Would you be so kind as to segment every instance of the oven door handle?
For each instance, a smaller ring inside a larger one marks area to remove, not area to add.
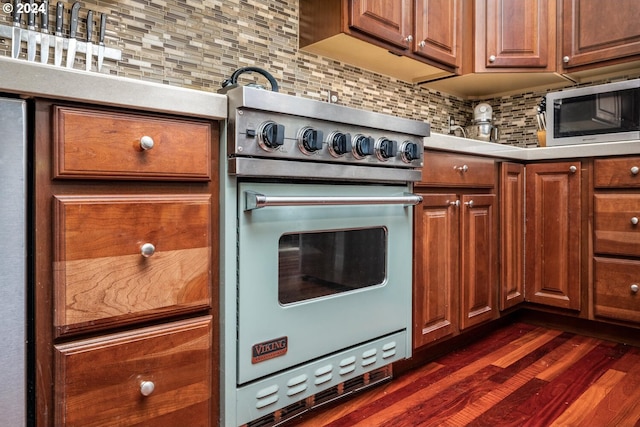
[[[411,193],[405,193],[401,196],[394,196],[382,197],[368,196],[364,197],[358,196],[269,196],[251,191],[245,191],[245,211],[247,211],[272,206],[312,206],[343,205],[345,206],[354,205],[417,205],[422,201],[422,197]]]

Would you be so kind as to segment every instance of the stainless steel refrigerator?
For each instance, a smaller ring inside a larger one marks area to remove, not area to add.
[[[27,229],[27,160],[26,105],[24,101],[18,99],[0,98],[0,338],[0,424],[8,426],[22,426],[26,425],[27,398],[26,339],[27,251],[26,241]]]

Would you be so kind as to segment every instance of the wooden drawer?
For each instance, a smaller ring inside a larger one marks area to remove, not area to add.
[[[57,401],[55,411],[55,425],[71,427],[146,425],[174,427],[179,426],[211,426],[212,372],[212,319],[208,316],[201,318],[54,346],[55,372],[55,394]]]
[[[58,106],[54,108],[55,139],[54,168],[54,178],[94,178],[196,180],[209,180],[211,176],[211,167],[212,125],[208,122],[169,118],[158,116],[120,113]],[[153,147],[145,150],[141,146],[141,140],[145,135],[153,140]]]
[[[422,173],[422,180],[415,185],[434,186],[494,187],[496,179],[496,170],[494,160],[486,158],[471,156],[449,153],[426,151],[424,158],[424,165]]]
[[[86,330],[99,329],[174,314],[197,311],[210,306],[211,260],[211,202],[209,194],[197,195],[91,196],[55,196],[54,201],[55,216],[54,267],[54,323],[59,335]],[[154,246],[155,252],[150,256],[142,256],[142,246],[149,243]]]
[[[594,253],[633,256],[640,256],[640,223],[634,224],[640,220],[640,195],[628,194],[599,194],[594,196]]]
[[[640,322],[640,293],[637,289],[640,284],[640,261],[618,259],[594,258],[594,315],[625,321]]]
[[[640,187],[640,157],[625,157],[621,158],[599,159],[594,160],[594,183],[595,187],[606,188],[606,187],[627,188]]]

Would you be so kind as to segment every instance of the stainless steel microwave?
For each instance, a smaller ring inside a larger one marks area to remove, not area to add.
[[[555,146],[594,143],[640,140],[640,79],[630,80],[588,87],[571,89],[550,93],[546,97],[546,108],[547,130],[546,140],[547,146]]]

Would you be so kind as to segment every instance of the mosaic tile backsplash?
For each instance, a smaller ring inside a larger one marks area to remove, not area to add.
[[[161,0],[157,1],[137,0],[109,1],[82,1],[78,32],[81,41],[86,34],[85,25],[87,10],[93,10],[96,25],[102,12],[108,15],[105,45],[122,51],[122,61],[105,60],[102,72],[109,74],[214,92],[218,90],[222,81],[236,69],[245,66],[258,66],[269,70],[279,82],[281,92],[310,98],[326,100],[328,89],[338,92],[340,104],[414,119],[428,121],[435,132],[447,133],[449,115],[462,125],[470,124],[475,103],[360,69],[356,67],[298,50],[298,0]],[[527,146],[536,144],[535,107],[544,93],[526,93],[518,95],[486,100],[493,107],[495,124],[501,128],[501,143]],[[73,2],[64,0],[65,12],[63,35],[69,33],[69,13]],[[0,54],[10,55],[11,40],[1,39]],[[259,75],[243,74],[240,83],[263,79]],[[0,24],[11,25],[11,15],[3,12],[0,16]],[[55,1],[50,3],[50,32],[53,28]],[[81,69],[84,64],[77,62],[75,67]],[[75,61],[82,61],[82,54]]]

